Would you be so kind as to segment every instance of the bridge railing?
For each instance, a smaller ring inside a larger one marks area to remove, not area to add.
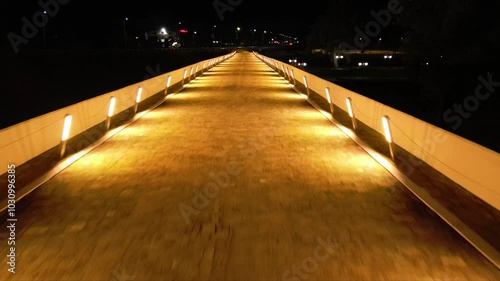
[[[356,122],[360,122],[385,136],[392,149],[392,142],[418,159],[412,159],[415,163],[420,159],[438,171],[463,187],[497,209],[500,209],[500,154],[478,144],[395,109],[306,72],[302,69],[294,66],[262,55],[255,52],[256,56],[286,79],[292,84],[305,90],[307,94],[314,92],[330,104],[330,110],[340,109],[351,116],[353,129],[355,129]],[[397,155],[393,157],[397,158],[401,155]]]
[[[88,139],[92,139],[91,135],[102,135],[106,132],[97,132],[89,130],[102,123],[107,125],[99,127],[102,131],[109,130],[109,122],[115,118],[125,118],[120,113],[133,110],[133,116],[137,113],[138,107],[143,101],[157,94],[162,93],[166,96],[188,83],[211,68],[233,56],[235,52],[196,63],[125,87],[63,108],[48,113],[0,130],[0,152],[1,158],[0,175],[7,172],[9,163],[19,166],[53,148],[61,145],[61,158],[77,151],[64,151],[65,143],[75,136],[84,133],[90,134]],[[85,140],[82,144],[71,148],[73,150],[78,150],[90,142]]]

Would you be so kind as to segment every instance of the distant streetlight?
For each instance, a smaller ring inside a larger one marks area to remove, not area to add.
[[[43,31],[44,49],[46,49],[47,45],[46,47],[46,35],[45,31],[46,17],[47,11],[43,11],[43,20],[42,24],[43,23],[42,27]]]
[[[177,21],[177,29],[176,33],[177,39],[182,46],[182,44],[180,34],[180,27],[182,23],[180,20],[178,23]]]
[[[123,27],[124,35],[125,49],[128,49],[127,39],[126,28],[126,21],[128,21],[128,17],[126,17],[123,21]]]
[[[239,31],[242,29],[239,27],[237,27],[236,32],[236,40],[238,40]]]
[[[162,47],[165,47],[164,41],[165,43],[165,38],[167,34],[166,28],[161,28],[160,33],[160,40],[162,43]]]

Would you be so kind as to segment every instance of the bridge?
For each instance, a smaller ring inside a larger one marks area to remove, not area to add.
[[[0,131],[2,161],[2,243],[0,248],[2,264],[1,280],[435,280],[499,280],[500,221],[498,179],[500,156],[494,152],[309,74],[302,70],[256,53],[242,50],[183,68],[27,121]]]

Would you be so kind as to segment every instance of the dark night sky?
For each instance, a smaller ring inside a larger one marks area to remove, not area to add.
[[[259,0],[242,0],[241,4],[234,6],[234,11],[225,11],[222,22],[213,4],[215,0],[193,1],[159,1],[147,0],[127,2],[123,1],[71,0],[66,4],[61,4],[59,10],[54,16],[50,17],[45,29],[48,42],[70,42],[76,46],[81,45],[83,41],[92,41],[95,47],[116,45],[123,37],[123,20],[126,16],[130,19],[126,24],[127,34],[131,37],[143,37],[145,32],[157,30],[164,26],[170,31],[176,30],[178,21],[182,22],[182,28],[187,29],[191,32],[196,30],[199,37],[209,40],[212,26],[217,25],[216,33],[219,38],[233,38],[236,26],[242,27],[242,37],[252,29],[277,33],[283,33],[287,35],[304,39],[310,28],[326,9],[330,0],[310,0],[306,2],[293,3],[289,1],[277,1],[269,5],[269,1]],[[9,44],[6,36],[10,31],[22,36],[23,23],[20,18],[25,17],[32,21],[34,14],[42,10],[37,1],[20,0],[3,3],[1,9],[3,15],[0,19],[0,30],[3,35],[0,43]],[[388,0],[354,0],[350,2],[362,13],[368,14],[370,9],[377,7],[382,8]],[[39,31],[35,40],[42,41]],[[216,0],[225,3],[232,0]],[[50,3],[57,0],[42,0]],[[39,42],[32,46],[43,44]]]
[[[141,33],[163,26],[173,29],[178,21],[184,23],[186,27],[197,28],[215,25],[232,29],[235,25],[240,25],[244,28],[274,29],[275,32],[289,32],[293,35],[297,35],[313,23],[319,15],[327,6],[328,0],[309,0],[305,6],[301,1],[298,6],[287,1],[269,4],[269,1],[257,0],[243,0],[240,5],[235,6],[233,11],[228,11],[223,14],[224,20],[220,19],[213,5],[213,0],[194,2],[196,1],[164,1],[160,2],[148,0],[126,2],[124,1],[71,0],[66,4],[61,6],[59,12],[51,19],[45,28],[50,35],[86,37],[101,36],[121,30],[122,20],[125,16],[130,19],[127,25],[131,33]],[[24,16],[31,20],[35,12],[41,10],[36,1],[10,1],[2,4],[2,34],[10,32],[20,33],[23,25],[21,18]],[[228,0],[219,0],[224,4]]]

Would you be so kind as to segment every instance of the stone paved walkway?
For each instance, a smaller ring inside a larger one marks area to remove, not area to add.
[[[2,226],[0,251],[2,267],[0,280],[347,280],[500,280],[500,272],[436,216],[432,214],[381,166],[291,89],[289,85],[250,53],[241,52],[191,83],[185,89],[78,161],[17,204],[16,274],[8,273],[6,264],[8,251],[6,225]]]

